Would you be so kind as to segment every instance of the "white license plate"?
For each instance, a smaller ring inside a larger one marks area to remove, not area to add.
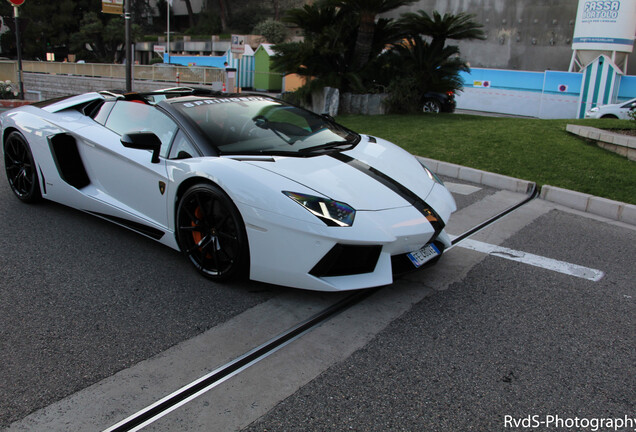
[[[430,244],[417,251],[406,254],[416,268],[420,267],[424,264],[440,254],[439,249],[434,244]]]

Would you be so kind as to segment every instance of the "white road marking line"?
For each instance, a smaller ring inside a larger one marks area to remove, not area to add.
[[[478,191],[482,189],[482,188],[470,185],[456,183],[448,182],[444,182],[445,186],[450,192],[462,195],[469,195]]]
[[[606,274],[603,271],[549,258],[507,248],[486,243],[470,239],[465,239],[455,245],[457,246],[506,259],[534,266],[577,277],[597,282]]]

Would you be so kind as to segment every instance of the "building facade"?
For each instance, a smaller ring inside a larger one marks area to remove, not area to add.
[[[487,38],[483,41],[458,42],[462,56],[473,67],[536,71],[554,70],[567,71],[572,57],[572,44],[579,0],[419,0],[411,5],[386,14],[387,17],[397,18],[402,12],[416,12],[421,9],[430,14],[436,10],[442,14],[466,12],[475,15],[475,20],[483,25]],[[636,76],[636,54],[629,55],[627,73]]]

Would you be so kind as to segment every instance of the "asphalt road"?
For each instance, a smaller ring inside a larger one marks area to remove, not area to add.
[[[634,415],[636,404],[636,270],[633,265],[636,229],[571,212],[536,200],[475,237],[481,241],[604,271],[604,278],[595,282],[455,246],[433,269],[409,275],[221,385],[148,426],[146,430],[238,430],[261,431],[390,430],[425,431],[566,430],[571,429],[505,427],[506,416],[554,415],[604,418]],[[235,357],[339,298],[332,294],[317,294],[249,282],[232,285],[213,284],[199,276],[180,254],[111,224],[53,203],[25,205],[13,198],[4,179],[0,182],[0,380],[0,430],[102,430]],[[474,185],[467,191],[453,184],[460,209],[448,229],[456,235],[520,199],[519,195]]]
[[[587,281],[491,256],[471,269],[462,280],[420,302],[345,361],[335,365],[297,392],[277,405],[275,409],[246,429],[253,432],[292,430],[316,431],[335,430],[375,431],[504,431],[506,415],[519,419],[538,414],[542,420],[549,415],[565,418],[621,418],[634,415],[636,405],[636,283],[636,270],[633,265],[635,233],[563,212],[553,211],[541,217],[505,242],[505,246],[568,261],[603,268],[607,275],[599,282]],[[555,430],[544,425],[530,430]]]
[[[199,276],[179,253],[136,234],[96,218],[51,202],[26,205],[13,198],[3,172],[0,186],[0,347],[0,428],[36,410],[215,326],[233,316],[279,293],[286,289],[262,284],[216,285]]]

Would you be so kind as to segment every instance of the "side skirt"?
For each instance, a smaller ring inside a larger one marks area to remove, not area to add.
[[[160,240],[164,236],[165,232],[149,226],[136,222],[114,216],[85,210],[88,213],[110,221],[144,235],[149,237],[155,240]]]

